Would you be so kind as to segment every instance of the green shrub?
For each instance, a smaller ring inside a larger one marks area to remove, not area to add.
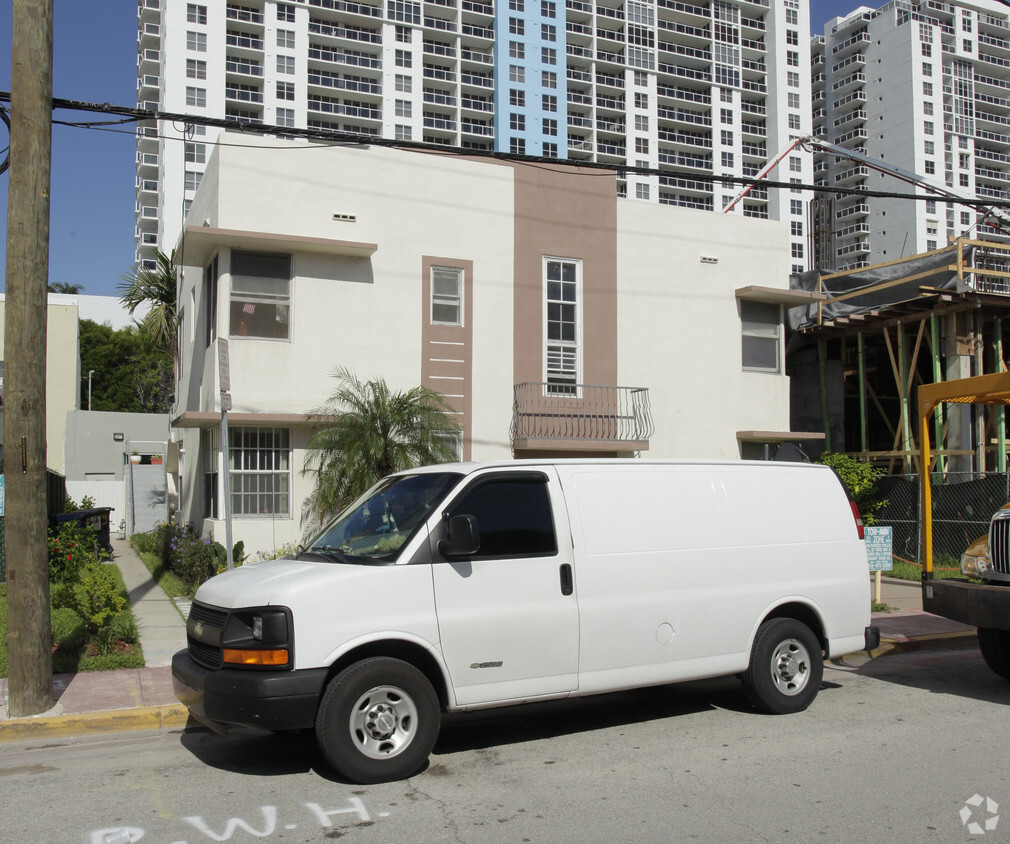
[[[219,557],[215,545],[209,537],[203,539],[193,536],[188,536],[182,539],[179,560],[173,568],[178,577],[187,584],[194,587],[208,579],[217,573]]]
[[[88,630],[83,620],[78,613],[68,607],[56,607],[51,610],[52,640],[53,645],[64,650],[70,650],[79,649],[88,639]]]
[[[98,634],[110,619],[126,605],[126,598],[121,592],[118,583],[109,566],[99,563],[90,563],[81,570],[78,581],[74,586],[75,608],[86,624],[91,634]]]
[[[132,612],[122,611],[112,617],[105,630],[111,640],[135,644],[139,642],[139,632]]]
[[[72,583],[76,581],[82,568],[104,556],[104,552],[98,549],[96,531],[88,525],[83,527],[75,523],[61,523],[56,530],[50,529],[48,539],[48,560],[50,583]]]
[[[158,529],[142,533],[135,534],[131,536],[131,540],[140,553],[157,553],[160,545],[160,538]]]
[[[877,490],[877,480],[883,474],[882,470],[876,468],[861,460],[842,454],[828,452],[821,455],[817,461],[834,469],[851,497],[857,503],[864,525],[873,525],[876,521],[876,513],[887,504],[887,500],[880,497]]]

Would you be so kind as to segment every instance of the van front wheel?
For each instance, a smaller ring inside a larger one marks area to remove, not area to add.
[[[753,706],[767,713],[783,714],[801,711],[809,706],[818,693],[823,675],[823,658],[820,644],[810,628],[801,622],[790,618],[775,618],[767,621],[759,628],[753,644],[749,666],[742,678],[747,696]]]
[[[366,784],[403,779],[417,772],[426,762],[439,732],[440,710],[437,696],[431,684],[422,672],[404,661],[376,656],[351,665],[333,679],[325,691],[316,719],[316,738],[325,758],[338,773],[355,782]]]

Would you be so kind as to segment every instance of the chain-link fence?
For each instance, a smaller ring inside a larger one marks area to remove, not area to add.
[[[987,533],[991,515],[1010,500],[1010,473],[936,473],[931,476],[932,487],[933,555],[935,565],[957,566],[962,552],[974,541]],[[878,492],[888,503],[877,513],[876,524],[893,527],[893,551],[896,556],[915,562],[921,561],[921,500],[919,475],[886,475],[878,480]]]

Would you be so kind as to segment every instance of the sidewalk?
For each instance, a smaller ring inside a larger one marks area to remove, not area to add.
[[[114,559],[121,569],[140,628],[141,642],[148,668],[53,676],[55,707],[47,713],[25,718],[9,718],[7,706],[7,678],[0,678],[0,743],[38,738],[133,730],[182,729],[188,722],[188,711],[173,697],[170,655],[186,646],[185,623],[180,612],[150,576],[134,549],[126,542],[113,539]],[[873,653],[878,656],[894,651],[941,648],[955,640],[968,644],[974,640],[975,629],[922,611],[920,586],[917,582],[883,579],[881,599],[894,609],[892,613],[873,613],[872,621],[881,631],[881,646]]]

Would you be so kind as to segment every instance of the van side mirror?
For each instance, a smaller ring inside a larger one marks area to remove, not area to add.
[[[476,554],[480,546],[480,536],[476,518],[472,515],[458,515],[449,518],[447,536],[438,543],[438,549],[445,558],[459,557],[468,557]]]

